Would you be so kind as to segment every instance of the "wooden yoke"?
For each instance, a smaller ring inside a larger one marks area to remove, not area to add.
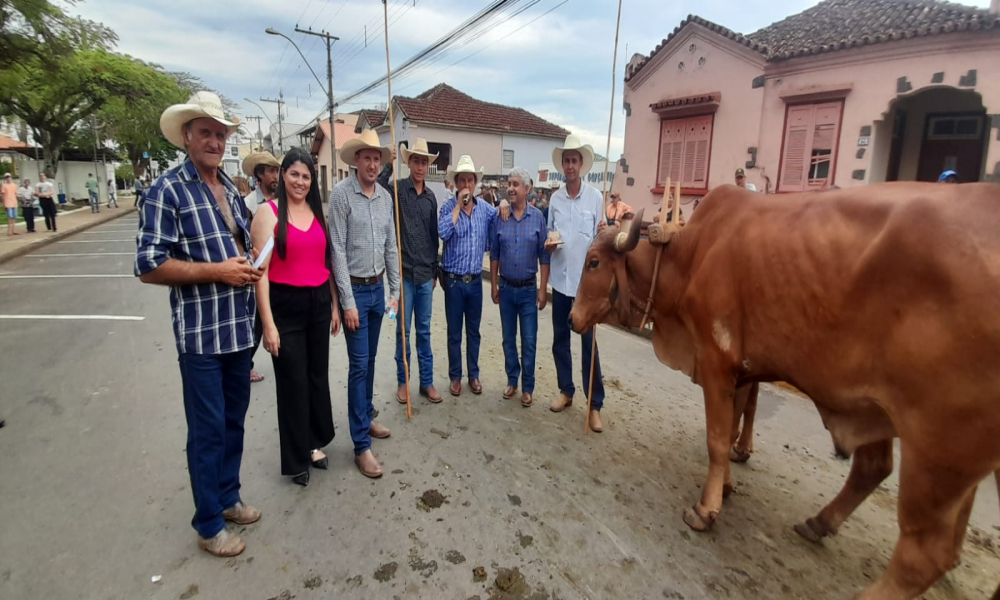
[[[639,329],[644,329],[648,319],[658,278],[663,250],[666,245],[681,228],[680,215],[680,194],[681,186],[679,181],[676,185],[672,208],[672,215],[669,223],[664,223],[664,214],[667,208],[671,190],[671,182],[668,177],[665,185],[660,214],[654,215],[654,223],[648,227],[649,242],[658,246],[650,288]]]

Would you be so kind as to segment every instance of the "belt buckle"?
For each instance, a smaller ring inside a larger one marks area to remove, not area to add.
[[[461,281],[466,284],[472,283],[474,279],[474,275],[469,274],[471,275],[463,275]]]

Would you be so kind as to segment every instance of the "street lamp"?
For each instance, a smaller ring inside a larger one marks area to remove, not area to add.
[[[325,32],[314,32],[310,29],[306,30],[296,27],[295,31],[299,33],[316,36],[322,38],[326,44],[327,56],[327,88],[330,134],[331,162],[331,186],[337,182],[337,159],[335,139],[335,105],[332,84],[333,73],[331,48],[333,43],[340,39]],[[301,50],[291,38],[269,26],[265,31],[269,35],[279,36],[285,39],[295,48],[321,88],[323,84],[310,65]]]
[[[266,119],[268,120],[269,124],[273,126],[273,122],[269,118],[264,110],[260,105],[248,98],[244,96],[244,100],[249,103],[252,104],[258,108]]]

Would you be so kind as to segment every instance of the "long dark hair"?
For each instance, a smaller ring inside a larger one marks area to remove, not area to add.
[[[306,196],[306,202],[312,211],[315,218],[322,227],[326,240],[327,248],[325,262],[328,269],[332,272],[332,244],[328,227],[323,212],[321,195],[319,190],[315,165],[310,154],[298,148],[294,148],[285,155],[282,162],[277,191],[278,222],[275,243],[275,249],[279,257],[284,261],[286,256],[288,221],[288,202],[284,178],[286,172],[295,162],[302,162],[308,169],[311,176],[311,184]]]

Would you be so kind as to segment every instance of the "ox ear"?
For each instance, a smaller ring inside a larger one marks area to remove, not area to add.
[[[628,232],[619,232],[616,236],[614,243],[614,248],[617,252],[624,253],[630,252],[636,248],[639,240],[644,210],[642,207],[631,220]]]

